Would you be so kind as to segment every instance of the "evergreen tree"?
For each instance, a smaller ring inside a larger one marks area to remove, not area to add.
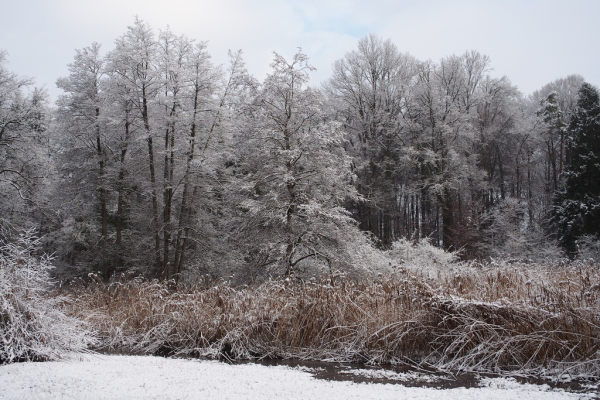
[[[577,255],[577,239],[585,235],[600,237],[600,162],[600,97],[596,88],[590,84],[584,83],[580,89],[577,105],[571,116],[568,132],[568,152],[567,167],[565,173],[565,187],[556,197],[555,220],[560,243],[571,256]]]

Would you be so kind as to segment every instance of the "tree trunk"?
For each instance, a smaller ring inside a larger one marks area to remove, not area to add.
[[[171,120],[168,122],[165,134],[164,174],[163,178],[164,180],[163,205],[164,203],[163,214],[163,255],[162,272],[164,279],[171,279],[170,262],[170,246],[172,233],[171,228],[172,204],[173,194],[174,144],[175,122]],[[175,99],[169,114],[170,119],[174,118],[176,113]]]
[[[117,264],[119,268],[123,267],[124,262],[123,257],[123,251],[122,234],[125,224],[125,201],[124,197],[125,187],[125,159],[130,138],[130,133],[129,106],[126,104],[125,117],[125,142],[121,150],[120,157],[120,163],[118,179],[118,194],[117,207],[116,230],[116,243],[118,255]]]
[[[454,209],[453,199],[450,190],[446,189],[444,195],[441,208],[442,214],[442,228],[443,236],[442,234],[443,241],[442,245],[443,245],[445,249],[451,249],[454,243],[460,239],[454,237],[455,230]]]
[[[99,171],[99,190],[98,188],[100,206],[101,222],[100,252],[105,253],[107,249],[108,227],[108,219],[107,192],[105,186],[105,170],[104,151],[102,146],[100,122],[99,123],[100,113],[100,108],[96,106],[95,111],[96,151],[98,159]],[[105,281],[108,280],[115,270],[110,261],[104,261],[103,273]]]
[[[156,273],[160,273],[161,258],[160,243],[159,211],[156,183],[156,177],[154,156],[153,139],[149,123],[148,107],[145,86],[142,89],[142,117],[147,136],[148,154],[151,188],[151,194],[153,217],[154,240],[155,244],[155,252],[154,256]]]

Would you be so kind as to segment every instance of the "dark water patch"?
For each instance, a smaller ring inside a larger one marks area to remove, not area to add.
[[[378,367],[355,363],[338,363],[311,361],[289,360],[264,360],[256,363],[268,366],[286,366],[307,372],[317,379],[336,381],[348,381],[359,383],[401,384],[408,387],[423,387],[445,389],[463,387],[469,388],[474,387],[479,387],[479,381],[477,376],[473,374],[452,375],[433,371],[424,371],[405,366],[392,366]]]
[[[233,364],[244,364],[251,363],[268,366],[284,366],[300,370],[309,373],[316,379],[334,381],[348,381],[358,383],[398,384],[408,387],[419,387],[439,389],[466,388],[486,387],[485,380],[491,378],[508,377],[490,374],[456,373],[456,374],[418,369],[408,366],[372,366],[354,363],[335,363],[331,362],[273,359],[258,361],[238,361]],[[515,381],[521,384],[546,385],[552,389],[563,390],[567,392],[583,394],[592,394],[599,399],[600,379],[596,378],[566,381],[562,382],[550,379],[516,376],[511,376]]]

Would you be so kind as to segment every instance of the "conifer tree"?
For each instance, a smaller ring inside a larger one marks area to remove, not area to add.
[[[584,83],[579,91],[577,105],[572,114],[568,129],[568,155],[564,189],[557,195],[555,203],[555,219],[560,242],[570,256],[574,256],[577,252],[577,239],[585,235],[600,237],[600,97],[596,88],[590,84]]]

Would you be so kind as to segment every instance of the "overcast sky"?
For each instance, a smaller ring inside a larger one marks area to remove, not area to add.
[[[104,52],[111,50],[116,38],[124,34],[137,15],[157,31],[169,26],[175,34],[184,34],[193,39],[209,42],[208,50],[217,64],[226,63],[228,49],[243,49],[249,71],[262,81],[267,72],[273,50],[289,58],[301,47],[318,70],[311,75],[311,84],[317,85],[330,76],[332,62],[355,48],[359,39],[370,33],[392,39],[401,52],[407,52],[421,60],[438,60],[443,57],[474,49],[490,57],[494,76],[506,76],[526,95],[554,80],[572,74],[579,74],[596,86],[600,86],[600,0],[369,0],[161,0],[0,0],[0,50],[8,50],[8,68],[19,75],[36,78],[36,85],[45,86],[53,98],[62,93],[55,85],[56,79],[68,74],[67,65],[72,61],[75,51],[96,42],[100,43]]]

